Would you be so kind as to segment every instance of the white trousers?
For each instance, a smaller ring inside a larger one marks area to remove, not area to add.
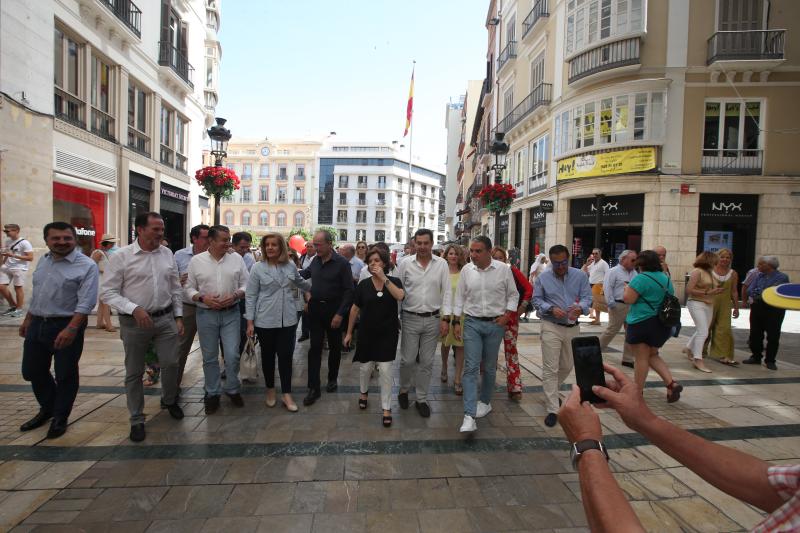
[[[559,388],[569,374],[573,367],[573,358],[571,344],[571,340],[579,334],[579,325],[570,328],[557,325],[546,320],[541,320],[541,329],[542,368],[543,386],[547,413],[558,413]]]
[[[393,360],[386,362],[371,362],[361,363],[360,370],[360,391],[363,395],[368,392],[370,380],[373,370],[377,366],[379,373],[379,377],[382,409],[387,410],[391,410],[392,379]]]
[[[633,363],[634,357],[631,350],[630,345],[624,342],[624,334],[625,320],[629,309],[629,305],[622,303],[616,302],[614,307],[608,309],[609,319],[608,328],[600,335],[599,340],[602,351],[606,349],[612,340],[620,330],[623,330],[623,350],[622,361]]]
[[[687,303],[687,307],[695,324],[695,332],[690,338],[686,347],[692,354],[695,359],[702,359],[703,346],[708,336],[713,313],[713,305],[699,301],[690,299]]]

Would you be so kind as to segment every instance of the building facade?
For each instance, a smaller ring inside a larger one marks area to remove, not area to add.
[[[340,241],[351,242],[362,240],[370,242],[404,243],[417,229],[428,228],[434,232],[436,242],[442,242],[444,238],[439,205],[442,185],[446,174],[416,164],[409,166],[407,153],[395,143],[358,142],[354,143],[339,141],[332,137],[325,141],[319,155],[318,171],[319,181],[317,221],[320,225],[331,225],[337,227]]]
[[[322,142],[311,140],[276,140],[250,141],[233,139],[229,144],[226,165],[237,173],[241,180],[241,187],[230,199],[222,199],[220,215],[221,223],[231,227],[233,231],[247,230],[259,235],[276,232],[286,235],[293,229],[311,230],[314,226],[314,208],[317,157]]]
[[[444,209],[445,215],[445,240],[450,241],[455,240],[456,201],[458,194],[461,169],[461,158],[463,154],[463,112],[465,95],[461,95],[455,102],[451,101],[446,105],[445,120],[445,126],[447,134],[446,176]]]
[[[189,224],[200,216],[199,190],[190,176],[201,165],[205,130],[212,121],[217,99],[217,75],[221,49],[216,35],[220,19],[220,0],[104,0],[29,2],[9,0],[0,4],[0,88],[2,92],[0,144],[2,151],[0,213],[3,223],[19,223],[36,246],[42,246],[40,227],[52,220],[69,221],[79,229],[80,246],[87,254],[98,245],[102,233],[116,234],[124,244],[133,237],[133,220],[138,212],[161,211],[166,223],[166,236],[174,250],[186,244]],[[204,79],[195,74],[195,66],[211,70]]]
[[[612,263],[624,248],[645,249],[665,245],[674,280],[679,288],[697,253],[705,249],[731,248],[741,278],[761,254],[779,255],[782,269],[794,278],[800,275],[800,181],[800,164],[791,152],[797,140],[800,109],[793,103],[800,87],[800,46],[789,37],[800,30],[800,5],[790,0],[649,1],[645,0],[511,0],[494,16],[500,52],[496,61],[495,100],[498,124],[482,119],[481,128],[504,133],[510,149],[503,180],[513,184],[518,192],[507,221],[509,244],[520,249],[525,266],[554,243],[571,245],[575,265],[581,265],[593,247],[601,247]],[[484,151],[477,142],[477,163],[488,176]]]

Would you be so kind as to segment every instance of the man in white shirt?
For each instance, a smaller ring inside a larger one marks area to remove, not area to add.
[[[239,301],[244,297],[248,279],[248,272],[242,257],[237,253],[227,253],[230,246],[230,230],[225,226],[215,225],[209,229],[209,246],[207,251],[193,257],[189,264],[188,277],[184,290],[187,297],[197,304],[197,322],[203,361],[203,369],[205,380],[205,414],[213,414],[219,408],[222,389],[220,369],[218,359],[220,342],[224,348],[226,373],[225,393],[235,406],[242,408],[244,404],[240,393],[239,368],[240,320]]]
[[[100,299],[120,313],[120,333],[125,353],[125,386],[131,426],[130,439],[136,443],[145,439],[144,400],[142,378],[145,366],[145,355],[150,345],[154,344],[161,369],[162,401],[172,418],[183,419],[183,412],[177,403],[178,347],[179,339],[184,331],[182,318],[183,310],[182,293],[177,266],[172,251],[160,245],[164,232],[164,221],[158,212],[138,214],[134,222],[137,238],[132,244],[124,247],[110,257],[108,269],[104,276],[100,292]]]
[[[598,325],[601,323],[601,312],[605,307],[605,303],[603,297],[603,281],[606,273],[609,269],[608,263],[602,259],[602,250],[598,248],[594,248],[591,255],[587,260],[582,269],[589,277],[589,282],[592,293],[592,306],[590,318],[594,318],[591,324]]]
[[[517,311],[519,295],[510,267],[504,263],[491,258],[492,243],[488,237],[480,236],[473,239],[470,245],[471,262],[463,267],[456,290],[454,302],[448,289],[445,294],[441,324],[446,327],[451,317],[455,317],[454,336],[463,340],[465,357],[464,370],[462,380],[463,388],[464,417],[460,432],[473,432],[478,428],[474,419],[486,416],[492,409],[490,402],[495,386],[496,369],[499,349],[508,321]],[[478,397],[478,375],[483,362],[483,375],[479,402]],[[459,322],[463,312],[464,323]]]
[[[401,359],[400,364],[400,386],[398,401],[401,408],[407,409],[409,405],[408,394],[414,376],[416,391],[416,408],[422,417],[430,417],[430,409],[427,403],[427,397],[431,379],[433,363],[439,337],[447,334],[449,325],[439,319],[444,296],[450,293],[449,269],[446,260],[432,255],[433,235],[431,230],[422,228],[416,231],[414,238],[416,254],[400,261],[397,267],[399,276],[405,291],[405,298],[402,305]]]
[[[196,312],[196,305],[183,294],[183,312],[184,332],[179,341],[178,352],[179,367],[178,380],[178,399],[180,396],[182,379],[186,363],[197,333]],[[190,228],[190,239],[191,245],[177,251],[174,255],[179,274],[182,288],[188,278],[188,271],[189,263],[194,256],[204,252],[208,249],[208,237],[209,225],[201,224]]]
[[[7,236],[0,257],[0,293],[7,301],[9,309],[4,312],[3,316],[19,317],[23,315],[24,297],[24,286],[29,263],[33,260],[33,248],[29,240],[19,237],[20,227],[16,224],[5,224],[3,231]],[[16,300],[12,297],[9,286],[13,284]]]
[[[619,256],[617,265],[607,271],[603,281],[603,288],[609,315],[609,321],[608,326],[599,338],[601,349],[605,350],[610,342],[625,325],[625,321],[629,307],[623,300],[624,289],[637,274],[635,267],[637,252],[630,250],[624,250]],[[634,358],[629,344],[624,343],[622,361],[622,365],[633,368]]]

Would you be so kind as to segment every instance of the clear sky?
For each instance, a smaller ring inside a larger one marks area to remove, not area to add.
[[[413,59],[417,59],[414,98],[414,160],[443,166],[446,156],[445,104],[465,92],[468,80],[484,78],[487,33],[483,25],[489,2],[481,0],[223,0],[220,39],[223,50],[220,78],[220,99],[216,115],[226,118],[235,138],[290,138],[325,135],[332,130],[342,140],[401,141]]]

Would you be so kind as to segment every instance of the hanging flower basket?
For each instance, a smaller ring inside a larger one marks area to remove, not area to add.
[[[215,198],[231,198],[234,191],[240,188],[240,179],[233,170],[228,168],[215,166],[207,166],[196,171],[195,178],[206,194]]]
[[[477,195],[484,203],[485,208],[491,212],[496,213],[505,213],[510,207],[516,195],[516,189],[510,184],[492,184],[483,187]]]

